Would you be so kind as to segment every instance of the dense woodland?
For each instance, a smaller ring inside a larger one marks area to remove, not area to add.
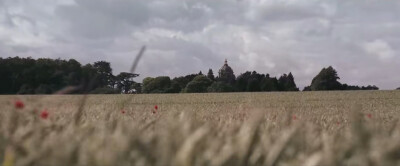
[[[239,75],[232,81],[227,81],[214,75],[214,72],[210,69],[207,74],[200,73],[177,77],[172,79],[167,76],[162,76],[153,78],[149,77],[144,78],[142,83],[138,83],[133,80],[140,74],[122,72],[114,76],[109,62],[99,61],[92,64],[83,65],[74,59],[66,60],[42,58],[38,59],[14,57],[10,58],[0,58],[0,94],[49,94],[56,93],[68,87],[73,87],[67,93],[78,94],[88,93],[93,94],[141,93],[193,93],[216,92],[259,92],[282,91],[300,91],[297,87],[292,73],[284,74],[278,77],[273,77],[268,74],[263,74],[247,71]],[[311,85],[304,88],[303,91],[336,90],[378,90],[377,86],[370,86],[362,87],[344,84],[340,83],[336,70],[331,67],[321,69],[323,70],[312,80]]]
[[[81,65],[80,63],[73,59],[67,60],[41,58],[36,60],[31,58],[24,58],[15,57],[4,59],[0,57],[0,94],[51,94],[68,87],[75,87],[67,93],[83,94],[81,93],[128,93],[131,89],[136,89],[140,84],[134,82],[133,79],[139,74],[126,73],[122,72],[116,76],[112,74],[112,70],[109,62],[99,61],[92,64]]]

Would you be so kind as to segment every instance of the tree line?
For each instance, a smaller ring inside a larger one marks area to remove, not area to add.
[[[292,73],[284,74],[279,77],[272,77],[268,74],[261,74],[254,71],[252,72],[248,71],[239,75],[232,84],[220,78],[214,76],[212,69],[209,69],[208,75],[203,75],[201,71],[197,74],[191,74],[186,76],[178,77],[171,79],[167,76],[163,76],[152,78],[153,77],[148,77],[143,80],[142,91],[144,93],[194,93],[217,92],[252,92],[295,91],[299,91],[299,88],[297,87]],[[341,79],[337,75],[336,70],[331,67],[323,68],[319,74],[313,78],[311,85],[304,88],[303,91],[312,91],[335,90],[380,90],[376,85],[360,86],[342,84],[337,80]]]
[[[51,94],[70,86],[71,87],[76,87],[68,93],[82,94],[83,93],[98,93],[102,94],[113,93],[128,93],[134,89],[138,89],[141,85],[132,80],[139,75],[137,74],[122,72],[117,75],[113,75],[109,62],[103,61],[99,61],[92,64],[83,65],[73,59],[67,60],[43,58],[35,59],[29,58],[11,57],[9,58],[0,58],[0,94]]]
[[[122,72],[114,76],[109,62],[104,61],[100,61],[84,65],[73,59],[66,60],[43,58],[35,59],[29,58],[11,57],[9,58],[0,58],[0,94],[52,94],[68,86],[77,87],[72,91],[68,93],[81,94],[85,93],[94,94],[142,93],[195,93],[218,92],[261,92],[284,91],[299,91],[292,73],[284,74],[278,77],[273,77],[268,74],[262,74],[255,71],[247,71],[239,75],[230,81],[214,75],[211,68],[206,75],[201,72],[173,78],[167,76],[151,77],[147,77],[143,79],[142,83],[137,83],[133,79],[140,75],[135,73]],[[302,91],[337,90],[378,90],[379,88],[373,85],[363,86],[358,86],[343,84],[339,82],[339,78],[335,69],[331,67],[321,69],[319,74],[314,77],[310,86],[305,87]]]
[[[197,74],[192,74],[171,79],[167,76],[162,76],[154,78],[148,77],[143,80],[142,91],[144,93],[193,93],[216,92],[245,92],[278,91],[300,91],[296,86],[292,73],[281,75],[278,80],[276,77],[272,77],[268,74],[260,74],[255,71],[251,72],[248,71],[244,73],[239,75],[234,82],[228,82],[219,77],[215,77],[211,68],[206,76],[200,72]]]
[[[331,66],[322,69],[318,75],[313,78],[310,86],[306,86],[303,90],[304,91],[318,91],[325,90],[323,91],[332,90],[379,90],[378,86],[373,85],[363,86],[359,86],[343,84],[338,81],[340,78],[338,75],[336,70]]]

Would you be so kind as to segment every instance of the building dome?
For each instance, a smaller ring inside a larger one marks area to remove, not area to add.
[[[225,82],[225,83],[229,83],[231,84],[235,81],[235,77],[234,73],[232,69],[228,64],[226,58],[225,61],[224,65],[220,68],[219,73],[219,80]]]
[[[227,64],[227,60],[226,59],[224,65],[220,68],[219,73],[232,73],[233,75],[233,71],[231,67]]]

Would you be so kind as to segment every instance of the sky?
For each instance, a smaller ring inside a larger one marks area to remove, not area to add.
[[[223,0],[0,0],[0,57],[19,57],[75,59],[84,64],[102,60],[110,62],[115,74],[128,71],[141,47],[145,45],[147,49],[135,72],[141,75],[136,81],[140,82],[144,77],[167,76],[174,77],[200,72],[206,73],[211,67],[216,75],[226,58],[237,76],[246,71],[253,71],[278,77],[284,73],[293,72],[297,85],[301,88],[310,84],[312,79],[324,67],[333,66],[338,72],[340,82],[352,85],[376,85],[382,89],[394,89],[400,86],[400,47],[400,1],[396,0]]]

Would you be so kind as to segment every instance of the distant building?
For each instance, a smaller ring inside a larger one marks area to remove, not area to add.
[[[221,68],[218,73],[219,74],[218,77],[218,81],[221,81],[229,84],[233,84],[235,81],[235,77],[234,73],[232,69],[228,64],[227,60],[225,58],[225,62],[224,64]]]

